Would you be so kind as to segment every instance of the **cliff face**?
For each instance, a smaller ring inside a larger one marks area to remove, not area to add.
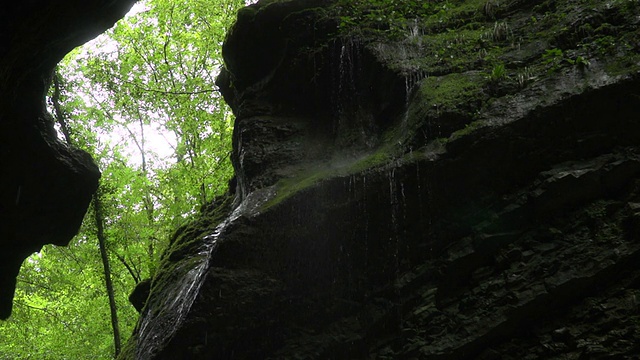
[[[491,1],[449,1],[411,10],[416,19],[399,28],[380,20],[374,10],[361,17],[332,1],[263,1],[240,12],[224,46],[226,69],[219,78],[221,90],[236,114],[233,155],[238,180],[235,195],[217,199],[198,221],[179,230],[164,257],[136,332],[121,358],[252,359],[256,358],[353,359],[396,359],[629,358],[639,354],[640,216],[639,30],[640,8],[637,1],[514,1],[507,5]]]
[[[76,0],[60,2],[44,1],[24,1],[4,6],[0,16],[0,170],[0,320],[9,317],[15,286],[15,278],[24,259],[46,244],[66,245],[77,232],[92,195],[97,187],[99,172],[89,155],[59,142],[53,128],[53,121],[46,111],[44,99],[53,69],[66,53],[109,28],[129,10],[135,0]]]

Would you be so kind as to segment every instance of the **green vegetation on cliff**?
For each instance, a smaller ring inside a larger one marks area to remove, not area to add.
[[[622,0],[606,3],[590,0],[548,0],[529,4],[488,0],[407,1],[368,0],[350,1],[336,0],[315,15],[320,18],[332,17],[338,30],[329,36],[348,44],[347,48],[361,46],[374,55],[383,65],[405,79],[407,94],[405,116],[396,118],[370,154],[351,164],[355,168],[384,166],[410,149],[441,149],[451,141],[458,141],[496,122],[486,120],[500,111],[506,120],[510,114],[525,110],[519,108],[518,98],[535,97],[543,104],[559,100],[550,97],[546,88],[566,85],[569,94],[609,77],[633,73],[640,68],[639,44],[632,39],[638,36],[637,28],[633,26],[640,13],[639,2],[631,0]],[[349,166],[340,169],[321,164],[280,180],[276,197],[266,205],[276,204],[294,194],[329,178],[344,176],[351,173]],[[317,49],[302,49],[311,54],[326,49],[327,44],[319,43]],[[253,17],[262,10],[254,9]]]

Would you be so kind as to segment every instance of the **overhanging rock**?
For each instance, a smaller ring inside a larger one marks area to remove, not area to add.
[[[46,244],[66,245],[77,232],[92,196],[97,187],[100,173],[90,156],[86,153],[63,144],[57,138],[50,115],[46,111],[44,99],[54,67],[68,52],[108,29],[130,9],[135,0],[71,0],[59,1],[38,0],[17,2],[3,6],[0,18],[0,318],[5,319],[10,315],[17,274],[24,259]]]

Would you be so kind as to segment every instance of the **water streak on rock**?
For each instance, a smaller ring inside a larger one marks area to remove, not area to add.
[[[252,217],[258,215],[260,207],[275,195],[273,188],[266,188],[250,193],[240,204],[225,220],[216,227],[212,233],[203,237],[201,246],[198,252],[187,261],[182,261],[176,270],[176,281],[172,282],[173,289],[166,289],[163,293],[164,298],[153,306],[146,306],[140,327],[136,358],[141,360],[153,358],[159,350],[171,340],[186,318],[205,280],[207,271],[209,269],[211,260],[215,254],[219,242],[223,240],[226,230],[241,217]]]

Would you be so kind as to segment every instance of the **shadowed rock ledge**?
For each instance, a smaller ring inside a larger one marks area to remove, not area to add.
[[[559,0],[524,2],[461,1],[437,2],[402,29],[367,23],[338,31],[338,24],[351,14],[327,1],[262,1],[241,11],[224,47],[226,67],[217,82],[236,115],[233,157],[237,178],[235,196],[220,197],[195,222],[178,230],[155,278],[136,330],[121,359],[260,359],[466,359],[633,358],[639,353],[640,285],[640,155],[638,23],[640,7],[635,1],[608,2]]]
[[[45,108],[45,97],[53,68],[68,52],[108,29],[130,9],[135,0],[77,0],[58,1],[37,0],[16,2],[4,5],[0,17],[0,167],[1,171],[0,182],[0,319],[5,319],[10,315],[16,277],[23,260],[46,244],[66,245],[77,232],[98,183],[99,171],[89,155],[79,150],[71,148],[58,141],[51,119]]]

